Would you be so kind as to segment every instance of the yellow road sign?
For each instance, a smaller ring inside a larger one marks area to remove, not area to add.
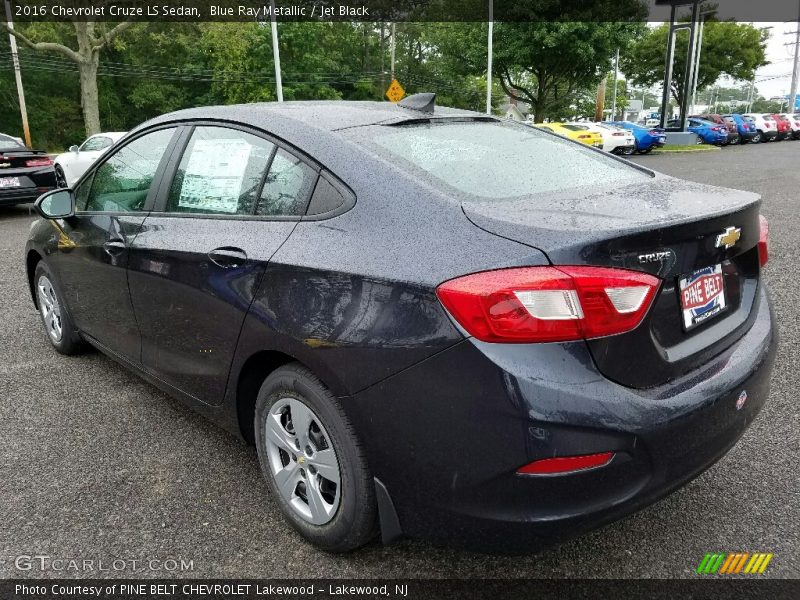
[[[405,96],[405,92],[403,88],[397,80],[393,79],[386,92],[386,97],[392,102],[398,102]]]

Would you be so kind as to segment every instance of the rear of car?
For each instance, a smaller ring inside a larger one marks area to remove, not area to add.
[[[752,141],[756,138],[757,134],[756,128],[751,120],[745,119],[741,114],[731,114],[723,115],[723,119],[728,123],[733,123],[737,129],[741,143],[748,143]]]
[[[633,133],[623,128],[613,126],[602,123],[597,123],[589,126],[601,134],[603,138],[603,149],[608,152],[615,154],[628,155],[635,153],[635,138]]]
[[[735,145],[740,143],[740,135],[736,123],[731,120],[725,119],[722,115],[710,113],[712,114],[706,114],[698,115],[697,118],[725,127],[728,134],[727,139],[722,145],[729,145],[727,144]]]
[[[775,141],[780,141],[792,138],[792,132],[791,125],[788,120],[779,114],[772,114],[770,115],[776,124],[778,134]]]
[[[800,121],[797,120],[793,114],[785,113],[782,113],[773,115],[779,125],[783,124],[785,139],[798,139],[800,136]]]
[[[12,205],[34,201],[41,194],[56,187],[53,162],[44,151],[32,150],[24,146],[15,138],[8,136],[0,135],[0,205]]]
[[[674,179],[544,136],[517,124],[476,121],[434,122],[397,127],[375,126],[346,134],[417,181],[436,212],[437,198],[459,203],[464,215],[480,230],[520,244],[518,258],[500,257],[494,269],[460,273],[436,286],[435,294],[465,340],[354,395],[354,406],[369,417],[358,423],[372,433],[366,444],[378,459],[378,476],[391,494],[404,532],[509,551],[550,543],[585,531],[647,505],[699,474],[723,456],[757,415],[767,397],[777,338],[761,271],[768,258],[766,221],[759,215],[759,196]],[[545,262],[525,259],[537,250],[544,254]]]
[[[728,130],[727,126],[715,123],[703,119],[693,118],[689,118],[688,130],[698,135],[701,140],[707,144],[722,146],[728,144]]]
[[[614,122],[604,122],[607,124],[623,128],[632,132],[635,138],[636,151],[642,154],[648,153],[655,149],[662,147],[666,144],[666,135],[663,129],[656,127],[647,127],[625,121],[616,121]]]
[[[778,139],[778,127],[772,115],[759,113],[748,113],[743,116],[752,120],[756,128],[758,135],[753,141],[766,142]]]
[[[568,134],[570,138],[590,146],[597,148],[602,148],[604,143],[602,134],[596,131],[591,130],[589,126],[585,124],[575,123],[560,124],[563,129],[572,133]]]

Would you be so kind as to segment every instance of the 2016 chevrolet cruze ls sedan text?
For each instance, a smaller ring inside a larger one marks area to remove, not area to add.
[[[326,550],[343,551],[364,544],[380,532],[386,542],[402,534],[509,553],[540,548],[638,510],[690,480],[723,456],[751,423],[767,398],[776,334],[761,270],[767,260],[767,228],[757,195],[677,180],[527,126],[469,112],[432,107],[432,97],[414,96],[399,104],[318,102],[197,108],[165,115],[141,125],[113,147],[70,189],[42,195],[25,253],[30,287],[51,343],[68,355],[90,344],[255,445],[274,501],[301,535]]]

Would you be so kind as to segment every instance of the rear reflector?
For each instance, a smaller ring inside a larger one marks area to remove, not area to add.
[[[661,283],[657,277],[641,272],[605,267],[575,266],[523,267],[483,272],[457,278],[441,284],[437,289],[437,296],[456,321],[473,337],[486,342],[526,343],[566,341],[597,338],[624,333],[638,326],[646,314]]]
[[[518,469],[516,473],[527,475],[546,475],[567,474],[600,467],[608,465],[616,454],[612,452],[604,452],[595,454],[564,457],[557,457],[538,460],[530,463]]]
[[[768,247],[769,227],[768,221],[763,215],[759,215],[760,231],[759,236],[758,249],[760,265],[761,267],[765,266],[768,261],[769,255]]]

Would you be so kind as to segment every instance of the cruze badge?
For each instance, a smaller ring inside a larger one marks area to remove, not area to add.
[[[725,229],[725,231],[716,237],[716,242],[715,247],[719,248],[724,246],[727,249],[735,245],[741,237],[741,229],[730,226]]]

